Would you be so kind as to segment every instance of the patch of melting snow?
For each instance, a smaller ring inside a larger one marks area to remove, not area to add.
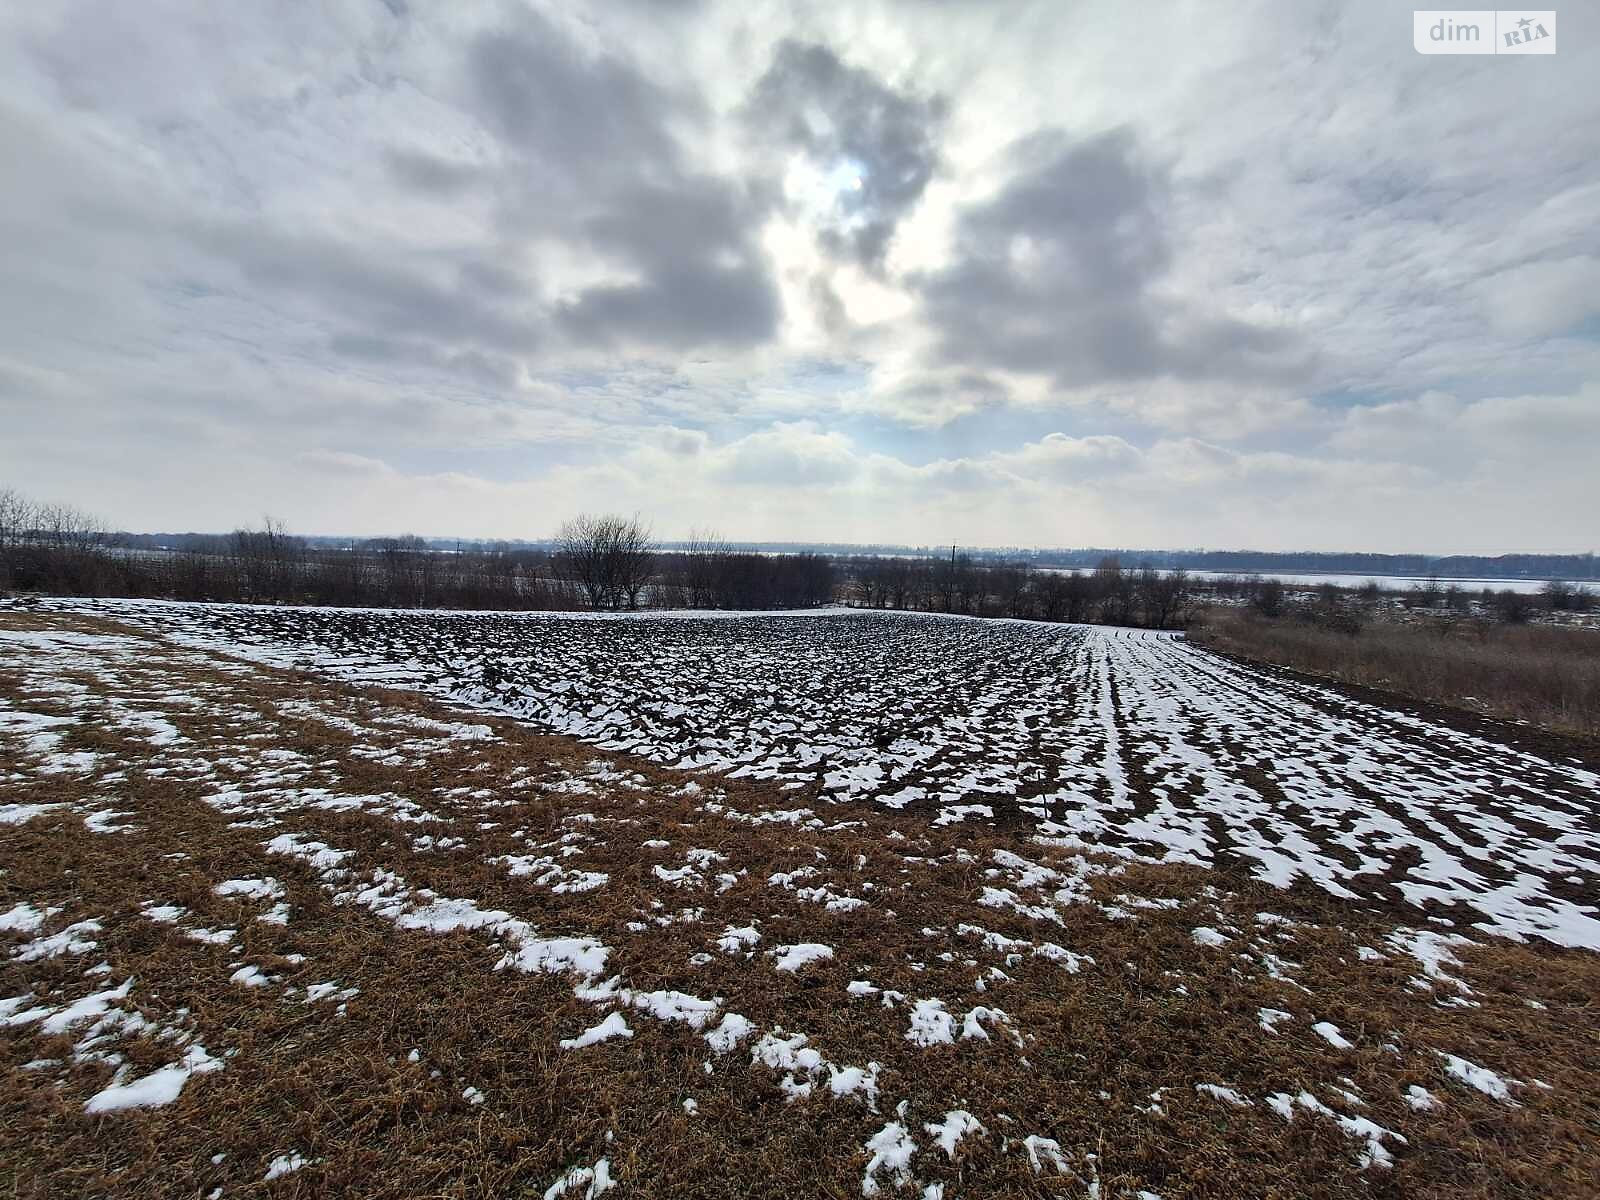
[[[816,943],[801,943],[792,945],[780,946],[769,952],[774,958],[774,969],[781,972],[794,973],[813,963],[829,960],[835,956],[832,947]]]
[[[59,907],[47,907],[38,909],[27,903],[18,903],[8,910],[0,914],[0,932],[28,934],[37,932],[49,918],[62,911]]]
[[[1462,1057],[1435,1050],[1449,1075],[1486,1095],[1515,1107],[1518,1103],[1511,1097],[1510,1085],[1523,1086],[1521,1081],[1499,1075]]]
[[[48,775],[76,773],[83,774],[92,772],[96,767],[99,757],[96,753],[88,751],[51,754],[33,768],[37,773]]]
[[[1413,1109],[1424,1111],[1435,1109],[1439,1107],[1439,1101],[1430,1091],[1418,1085],[1408,1085],[1403,1097],[1406,1103]]]
[[[264,973],[259,968],[253,965],[247,965],[233,972],[230,978],[230,982],[237,985],[251,988],[264,987],[275,981]]]
[[[1028,1135],[1022,1139],[1028,1158],[1030,1167],[1034,1174],[1040,1174],[1048,1167],[1053,1167],[1058,1174],[1071,1174],[1068,1162],[1059,1143],[1053,1139],[1037,1135]]]
[[[638,1009],[659,1021],[684,1023],[696,1030],[701,1030],[715,1018],[720,1009],[720,998],[709,1000],[672,990],[641,992],[623,989],[618,994],[622,1003]]]
[[[64,955],[79,955],[88,953],[96,949],[99,943],[89,935],[101,933],[104,928],[98,920],[89,919],[72,923],[54,934],[33,939],[11,950],[11,957],[18,962],[26,963],[55,958]]]
[[[39,804],[35,803],[9,803],[0,805],[0,825],[20,825],[66,806],[58,803]]]
[[[48,732],[76,724],[76,718],[0,707],[0,733],[28,737],[27,748],[30,753],[44,753],[54,749],[59,743],[59,736]]]
[[[1243,1107],[1250,1106],[1253,1102],[1231,1087],[1209,1083],[1201,1083],[1196,1085],[1196,1091],[1237,1107]]]
[[[291,833],[278,836],[265,844],[264,848],[270,853],[286,855],[300,859],[319,872],[327,872],[338,868],[343,861],[353,856],[353,852],[333,849],[324,843],[308,839],[298,834]]]
[[[556,1200],[582,1191],[582,1200],[592,1200],[615,1186],[610,1170],[609,1159],[603,1156],[592,1167],[580,1166],[570,1169],[554,1182],[543,1194],[543,1200]]]
[[[936,998],[916,1000],[913,1005],[910,1020],[910,1025],[904,1039],[925,1047],[940,1044],[954,1044],[955,1020],[947,1010],[943,1001]]]
[[[181,1063],[162,1068],[129,1082],[115,1082],[94,1095],[84,1104],[85,1112],[92,1116],[133,1109],[165,1106],[176,1100],[190,1077],[222,1070],[223,1063],[206,1052],[203,1046],[196,1044],[189,1046]]]
[[[1341,1050],[1354,1049],[1354,1044],[1344,1037],[1338,1026],[1326,1021],[1314,1023],[1312,1029],[1320,1037],[1336,1049]]]
[[[342,1002],[347,1001],[360,994],[358,988],[341,988],[338,981],[329,981],[308,985],[305,991],[305,1003],[317,1003],[330,998]]]
[[[984,1028],[984,1022],[1007,1033],[1019,1048],[1023,1043],[1023,1038],[1011,1025],[1009,1016],[1000,1009],[982,1006],[978,1006],[970,1010],[963,1016],[961,1038],[990,1041],[990,1032]]]
[[[85,1102],[85,1111],[91,1115],[103,1115],[132,1109],[162,1106],[175,1100],[191,1076],[222,1070],[222,1060],[215,1058],[183,1027],[158,1025],[127,1004],[134,981],[130,978],[119,986],[90,994],[63,1006],[39,1003],[23,1008],[36,998],[24,995],[0,1002],[0,1023],[13,1027],[38,1024],[41,1034],[53,1038],[87,1026],[79,1035],[73,1054],[73,1062],[104,1062],[115,1069],[110,1083]],[[133,1034],[182,1046],[182,1059],[137,1078],[130,1078],[133,1068],[114,1047],[119,1039]]]
[[[205,928],[184,929],[185,936],[193,940],[210,945],[229,945],[238,935],[238,929],[229,929],[213,930]]]
[[[716,942],[718,949],[727,954],[733,954],[754,947],[760,940],[760,934],[753,926],[737,927],[728,924]]]
[[[1445,967],[1458,967],[1462,964],[1452,951],[1452,947],[1470,946],[1475,943],[1462,935],[1448,935],[1426,930],[1399,930],[1390,934],[1386,940],[1394,950],[1410,955],[1422,966],[1425,980],[1412,980],[1413,985],[1425,990],[1433,984],[1446,984],[1463,996],[1472,996],[1472,990],[1461,978],[1446,971]]]
[[[1259,1023],[1262,1029],[1270,1033],[1275,1032],[1278,1025],[1293,1019],[1293,1014],[1285,1010],[1267,1007],[1258,1008]]]
[[[747,1018],[737,1013],[727,1013],[716,1028],[704,1034],[704,1038],[712,1050],[719,1055],[728,1053],[735,1049],[740,1043],[753,1034],[755,1027]]]
[[[242,897],[256,901],[281,899],[285,893],[283,885],[274,878],[268,877],[259,879],[251,878],[227,880],[213,888],[213,893],[220,897]]]
[[[404,929],[440,933],[483,930],[510,944],[495,969],[513,969],[527,973],[572,973],[588,981],[602,974],[610,949],[592,938],[540,938],[529,924],[501,910],[485,910],[469,899],[444,897],[427,889],[412,890],[399,875],[380,869],[372,872],[368,885],[340,889],[350,875],[338,865],[352,857],[352,852],[332,849],[322,843],[305,841],[290,833],[264,844],[269,852],[287,854],[306,860],[323,872],[324,885],[335,891],[334,902],[360,906]]]
[[[1008,909],[1034,920],[1052,922],[1058,924],[1064,923],[1060,913],[1054,907],[1043,904],[1031,904],[1023,900],[1011,889],[984,886],[977,901],[978,905],[998,909]]]
[[[876,986],[866,979],[852,979],[845,986],[845,990],[855,997],[882,997],[883,1006],[890,1009],[907,999],[905,993]]]
[[[287,1154],[279,1155],[273,1158],[269,1164],[263,1182],[271,1182],[299,1170],[308,1165],[308,1160],[298,1150]]]
[[[981,1136],[987,1129],[968,1111],[960,1109],[947,1111],[942,1122],[925,1124],[924,1129],[951,1160],[955,1160],[958,1143],[965,1137],[971,1135]]]
[[[1326,1105],[1310,1092],[1303,1090],[1296,1095],[1285,1093],[1274,1093],[1266,1097],[1266,1105],[1287,1121],[1293,1121],[1297,1108],[1333,1120],[1347,1137],[1362,1141],[1364,1145],[1358,1159],[1361,1169],[1374,1166],[1386,1169],[1393,1166],[1393,1158],[1383,1140],[1388,1138],[1402,1145],[1408,1144],[1405,1137],[1364,1117],[1341,1114]]]
[[[862,1194],[867,1197],[877,1196],[881,1189],[878,1175],[885,1174],[892,1186],[901,1187],[911,1182],[910,1163],[917,1147],[906,1126],[899,1121],[891,1121],[869,1139],[864,1148],[870,1156],[862,1181]]]
[[[530,877],[535,884],[547,887],[555,894],[579,894],[595,890],[607,884],[610,878],[607,873],[567,869],[550,856],[525,855],[492,857],[489,862],[506,865],[511,877]]]
[[[85,815],[83,821],[86,828],[91,832],[99,834],[108,834],[132,832],[137,828],[130,824],[117,824],[118,821],[132,816],[132,813],[111,809],[102,809]]]

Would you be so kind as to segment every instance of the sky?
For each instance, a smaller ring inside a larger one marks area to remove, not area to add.
[[[303,533],[543,538],[578,511],[639,513],[663,540],[706,529],[739,540],[1483,552],[1600,550],[1600,8],[1560,8],[1555,56],[1422,56],[1412,48],[1412,8],[1389,3],[792,3],[616,0],[601,5],[353,0],[251,4],[29,0],[0,10],[0,483],[134,530],[222,530],[272,517]]]

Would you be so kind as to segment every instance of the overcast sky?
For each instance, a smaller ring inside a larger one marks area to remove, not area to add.
[[[1500,552],[1600,549],[1600,12],[1562,8],[1555,57],[1423,57],[1412,50],[1411,7],[1387,3],[1074,4],[613,2],[582,6],[362,0],[251,4],[29,0],[0,10],[0,483],[142,530],[224,529],[272,514],[302,532],[544,537],[577,510],[639,510],[666,539],[698,526],[749,539]]]

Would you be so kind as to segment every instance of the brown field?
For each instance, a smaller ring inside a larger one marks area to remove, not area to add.
[[[1352,635],[1292,619],[1271,619],[1235,610],[1211,609],[1189,635],[1194,641],[1225,653],[1483,714],[1488,714],[1592,739],[1600,738],[1600,631],[1539,625],[1510,626],[1464,621],[1377,622]]]
[[[1082,852],[1016,831],[821,801],[816,789],[687,774],[383,688],[349,688],[200,651],[90,617],[4,613],[0,626],[0,711],[61,719],[0,739],[0,1005],[0,1191],[9,1196],[568,1196],[716,1196],[1507,1197],[1592,1195],[1600,1170],[1600,956],[1496,939],[1449,941],[1443,928],[1304,887],[1278,891],[1231,870],[1142,864]],[[183,1062],[193,1069],[169,1104],[92,1113],[90,1099]],[[777,948],[816,944],[834,955],[785,972]],[[632,1036],[561,1048],[615,1014]],[[726,1049],[707,1040],[736,1013],[751,1031]],[[227,880],[261,881],[258,896],[217,894]],[[1261,1009],[1288,1013],[1268,1032]]]

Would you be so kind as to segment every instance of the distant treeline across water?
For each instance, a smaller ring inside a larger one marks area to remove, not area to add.
[[[1023,563],[1035,567],[1092,570],[1110,556],[1126,564],[1147,564],[1164,571],[1177,569],[1221,575],[1254,574],[1277,576],[1326,576],[1335,583],[1438,578],[1482,584],[1513,580],[1542,581],[1552,579],[1600,582],[1600,562],[1594,553],[1568,554],[1441,555],[1347,552],[1222,550],[1192,549],[980,547],[962,545],[958,552],[978,563]],[[953,547],[813,542],[740,542],[723,540],[721,546],[728,551],[763,554],[820,554],[835,558],[872,557],[949,558]],[[224,543],[225,535],[193,533],[109,534],[116,544],[133,549],[168,550],[215,549]],[[425,538],[414,540],[432,550],[469,553],[513,550],[554,551],[554,540]],[[314,535],[301,538],[307,547],[337,549],[369,544],[370,539]],[[658,541],[655,546],[666,552],[694,550],[691,542]]]

